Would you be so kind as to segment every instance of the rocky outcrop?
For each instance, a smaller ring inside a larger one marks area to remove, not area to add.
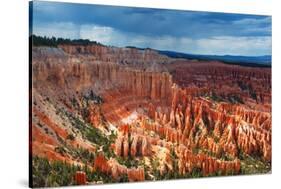
[[[213,158],[208,156],[204,154],[200,154],[196,155],[183,146],[179,146],[176,150],[176,153],[179,158],[178,166],[179,168],[179,173],[181,174],[185,174],[190,173],[196,168],[198,168],[202,170],[202,171],[203,176],[211,175],[219,172],[223,175],[231,173],[234,174],[238,174],[240,171],[241,165],[239,160],[237,158],[233,161],[224,161]]]
[[[59,45],[59,48],[63,50],[65,52],[72,55],[89,55],[93,56],[94,59],[97,60],[105,62],[112,62],[122,64],[144,64],[159,63],[163,64],[168,63],[172,60],[165,55],[161,55],[157,52],[151,49],[145,49],[129,48],[125,48],[109,47],[100,45],[96,44],[98,45]]]
[[[101,154],[100,154],[95,158],[93,166],[94,170],[98,170],[104,173],[105,173],[109,174],[111,171],[110,167],[105,157]]]
[[[236,131],[237,140],[237,144],[240,149],[247,154],[260,154],[266,162],[267,161],[271,161],[271,137],[270,133],[265,131],[261,129],[255,129],[251,126],[247,125],[240,125],[240,126],[236,128],[235,133]]]
[[[167,143],[158,143],[158,146],[155,148],[157,149],[155,153],[156,155],[157,153],[157,158],[159,161],[159,166],[157,168],[162,176],[169,173],[170,171],[170,173],[174,171],[174,162],[173,162],[171,154],[172,150],[172,146],[168,146],[170,145]]]
[[[145,177],[144,168],[130,168],[132,169],[128,169],[128,176],[129,182],[142,181],[146,180],[145,179]]]
[[[119,128],[119,133],[115,143],[115,151],[116,155],[124,157],[128,157],[128,156],[132,157],[141,156],[149,156],[151,153],[151,145],[149,141],[146,136],[141,135],[136,133],[130,132],[128,126],[126,125],[124,125]]]
[[[93,89],[98,93],[102,93],[106,90],[114,88],[126,90],[132,94],[137,96],[148,97],[155,100],[164,99],[169,99],[171,93],[170,88],[172,84],[172,78],[167,72],[146,70],[135,68],[126,67],[122,65],[109,62],[105,62],[84,60],[84,58],[78,59],[76,63],[70,55],[65,55],[61,63],[58,64],[57,61],[52,61],[54,56],[48,55],[48,56],[35,59],[32,63],[33,73],[33,81],[34,86],[39,88],[43,83],[55,87],[58,93],[63,89],[62,93],[69,88],[72,92]]]
[[[86,180],[86,173],[82,171],[78,171],[75,173],[74,180],[75,178],[75,183],[78,185],[85,185],[87,181]]]
[[[112,177],[116,180],[119,180],[121,176],[127,175],[128,173],[128,168],[126,166],[122,165],[119,164],[116,159],[110,158],[112,159],[108,160],[108,163],[111,168],[111,173]]]
[[[144,168],[140,167],[136,168],[128,168],[125,166],[118,163],[117,160],[116,160],[112,158],[108,160],[102,155],[100,154],[96,159],[94,163],[94,168],[97,169],[97,168],[102,172],[112,176],[115,180],[119,180],[122,176],[128,176],[129,181],[131,182],[140,181],[144,181],[145,179]]]
[[[240,98],[246,103],[252,103],[254,100],[256,103],[269,104],[271,103],[271,68],[264,68],[244,67],[232,65],[223,64],[219,62],[202,62],[182,61],[178,61],[171,64],[167,65],[170,72],[173,76],[173,80],[180,86],[185,88],[189,88],[190,92],[194,95],[198,95],[215,93],[216,95],[227,99],[229,96],[234,95]]]
[[[92,123],[90,124],[98,128],[101,123],[102,125],[103,119],[100,108],[99,106],[96,106],[92,104],[89,104],[88,113],[88,117],[89,123]]]
[[[185,91],[174,85],[172,95],[171,110],[169,114],[155,111],[156,109],[150,108],[149,111],[155,110],[154,116],[155,123],[149,123],[143,119],[141,123],[142,128],[156,132],[160,136],[173,143],[182,144],[191,148],[195,148],[197,147],[208,150],[219,158],[223,153],[237,159],[239,150],[249,155],[257,153],[258,154],[262,154],[262,157],[268,162],[271,158],[271,133],[267,130],[271,128],[271,115],[265,112],[250,110],[244,107],[227,103],[218,103],[216,106],[206,99],[196,98],[191,98]]]

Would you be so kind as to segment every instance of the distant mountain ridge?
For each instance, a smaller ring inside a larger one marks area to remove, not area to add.
[[[225,55],[209,55],[191,54],[183,53],[171,51],[166,51],[156,50],[161,54],[163,54],[170,57],[175,58],[195,59],[198,60],[205,60],[207,61],[212,60],[221,61],[226,63],[243,65],[256,66],[261,66],[270,67],[271,65],[272,57],[271,55],[257,56],[245,56]]]

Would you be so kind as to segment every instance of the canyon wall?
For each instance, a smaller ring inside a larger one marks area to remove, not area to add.
[[[63,50],[65,52],[72,55],[78,55],[76,54],[84,55],[88,55],[92,56],[96,59],[94,60],[99,60],[105,62],[112,62],[122,64],[142,64],[149,63],[147,64],[157,63],[166,64],[164,63],[168,63],[172,60],[170,58],[164,55],[161,55],[155,51],[151,49],[124,48],[112,47],[111,47],[99,45],[59,45],[59,48]]]
[[[167,64],[168,69],[173,77],[173,81],[180,86],[185,88],[189,88],[191,94],[199,96],[205,95],[217,97],[227,98],[229,99],[234,96],[241,102],[252,104],[262,104],[267,106],[271,104],[271,68],[250,67],[224,64],[219,62],[211,61],[213,62],[194,62],[186,60],[187,61],[176,61],[172,64]]]
[[[48,54],[44,55],[44,49],[36,49],[34,57],[36,57],[32,63],[33,65],[33,84],[35,88],[39,88],[44,83],[64,90],[67,89],[75,91],[80,91],[92,89],[97,93],[101,93],[106,90],[113,89],[123,89],[137,96],[148,97],[156,100],[170,98],[170,90],[172,83],[172,77],[166,72],[144,71],[140,69],[130,68],[114,63],[97,61],[89,62],[80,62],[84,59],[76,60],[66,54],[65,54],[59,58]],[[37,58],[36,54],[40,54],[40,58]],[[56,61],[52,61],[55,57]]]

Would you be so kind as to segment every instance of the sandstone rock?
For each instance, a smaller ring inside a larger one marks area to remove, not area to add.
[[[85,185],[86,183],[86,173],[82,171],[77,171],[75,174],[74,179],[75,177],[75,181],[77,185]]]
[[[144,181],[145,179],[144,169],[142,168],[130,168],[132,169],[128,169],[128,178],[130,182],[139,181]]]
[[[112,159],[108,160],[108,164],[110,168],[111,166],[111,173],[112,177],[116,180],[119,180],[122,175],[127,175],[128,170],[126,166],[122,165],[119,164],[116,159],[110,158]]]
[[[110,168],[106,159],[102,154],[100,154],[95,158],[94,162],[94,166],[93,164],[95,170],[98,170],[104,173],[109,174],[110,172]]]
[[[209,157],[206,155],[201,153],[201,154],[196,155],[194,154],[185,147],[181,145],[176,150],[177,155],[179,158],[178,167],[179,165],[179,172],[180,174],[191,173],[192,169],[195,167],[202,169],[202,174],[205,176],[215,173],[219,171],[223,173],[221,174],[235,173],[235,174],[239,173],[240,169],[240,161],[236,160],[232,161],[225,161],[217,160],[214,158]],[[189,162],[187,163],[184,162]]]
[[[133,133],[130,133],[130,137],[128,137],[128,135],[124,137],[124,133],[120,133],[116,140],[115,151],[116,155],[120,156],[127,157],[130,155],[131,157],[142,156],[149,156],[151,153],[151,145],[147,138],[147,137]]]
[[[80,97],[88,91],[93,90],[103,97],[104,103],[98,105],[88,104],[87,121],[98,128],[104,122],[118,128],[118,137],[112,146],[117,156],[128,157],[160,155],[161,159],[159,169],[162,175],[170,171],[174,171],[170,153],[175,147],[178,169],[180,174],[190,173],[196,168],[202,170],[202,174],[206,176],[222,171],[222,174],[239,173],[241,168],[241,162],[237,159],[240,152],[250,155],[260,154],[264,161],[271,162],[271,69],[252,68],[222,64],[217,62],[183,63],[184,60],[173,60],[165,56],[159,55],[156,51],[127,48],[113,48],[100,45],[62,45],[51,55],[46,55],[44,50],[40,48],[34,50],[34,58],[32,63],[34,92],[45,97],[52,97],[50,105],[40,104],[42,110],[52,110],[55,105],[70,112],[74,115],[82,113],[68,100],[73,98],[79,101]],[[101,154],[95,158],[93,168],[111,176],[116,180],[127,174],[130,181],[137,181],[144,180],[144,171],[142,167],[129,169],[113,159],[108,160]],[[48,115],[33,110],[34,114],[33,119],[37,119],[52,131],[63,139],[67,137],[70,124],[65,127],[50,119],[55,113]],[[51,138],[39,133],[39,129],[34,131],[37,135],[34,143],[48,139],[42,148],[47,149],[53,144],[59,145],[59,141],[55,137]],[[136,109],[142,109],[141,117],[134,120],[129,124],[124,124],[123,118],[127,118]],[[50,150],[43,151],[36,146],[35,152],[42,154],[47,151],[50,157],[62,158]],[[223,154],[233,157],[235,161],[223,161],[218,159]],[[230,103],[228,95],[233,95],[244,103]],[[82,183],[80,172],[76,180]],[[159,65],[169,61],[175,61],[171,64]],[[221,97],[225,102],[219,102]],[[77,106],[81,107],[80,101]],[[60,120],[57,114],[56,119]]]

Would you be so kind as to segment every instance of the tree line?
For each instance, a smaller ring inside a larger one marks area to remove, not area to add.
[[[63,38],[49,37],[43,36],[45,37],[35,35],[31,35],[29,38],[29,41],[32,46],[45,46],[56,47],[59,45],[65,44],[78,45],[103,45],[100,43],[95,41],[91,41],[88,39],[67,39]]]

